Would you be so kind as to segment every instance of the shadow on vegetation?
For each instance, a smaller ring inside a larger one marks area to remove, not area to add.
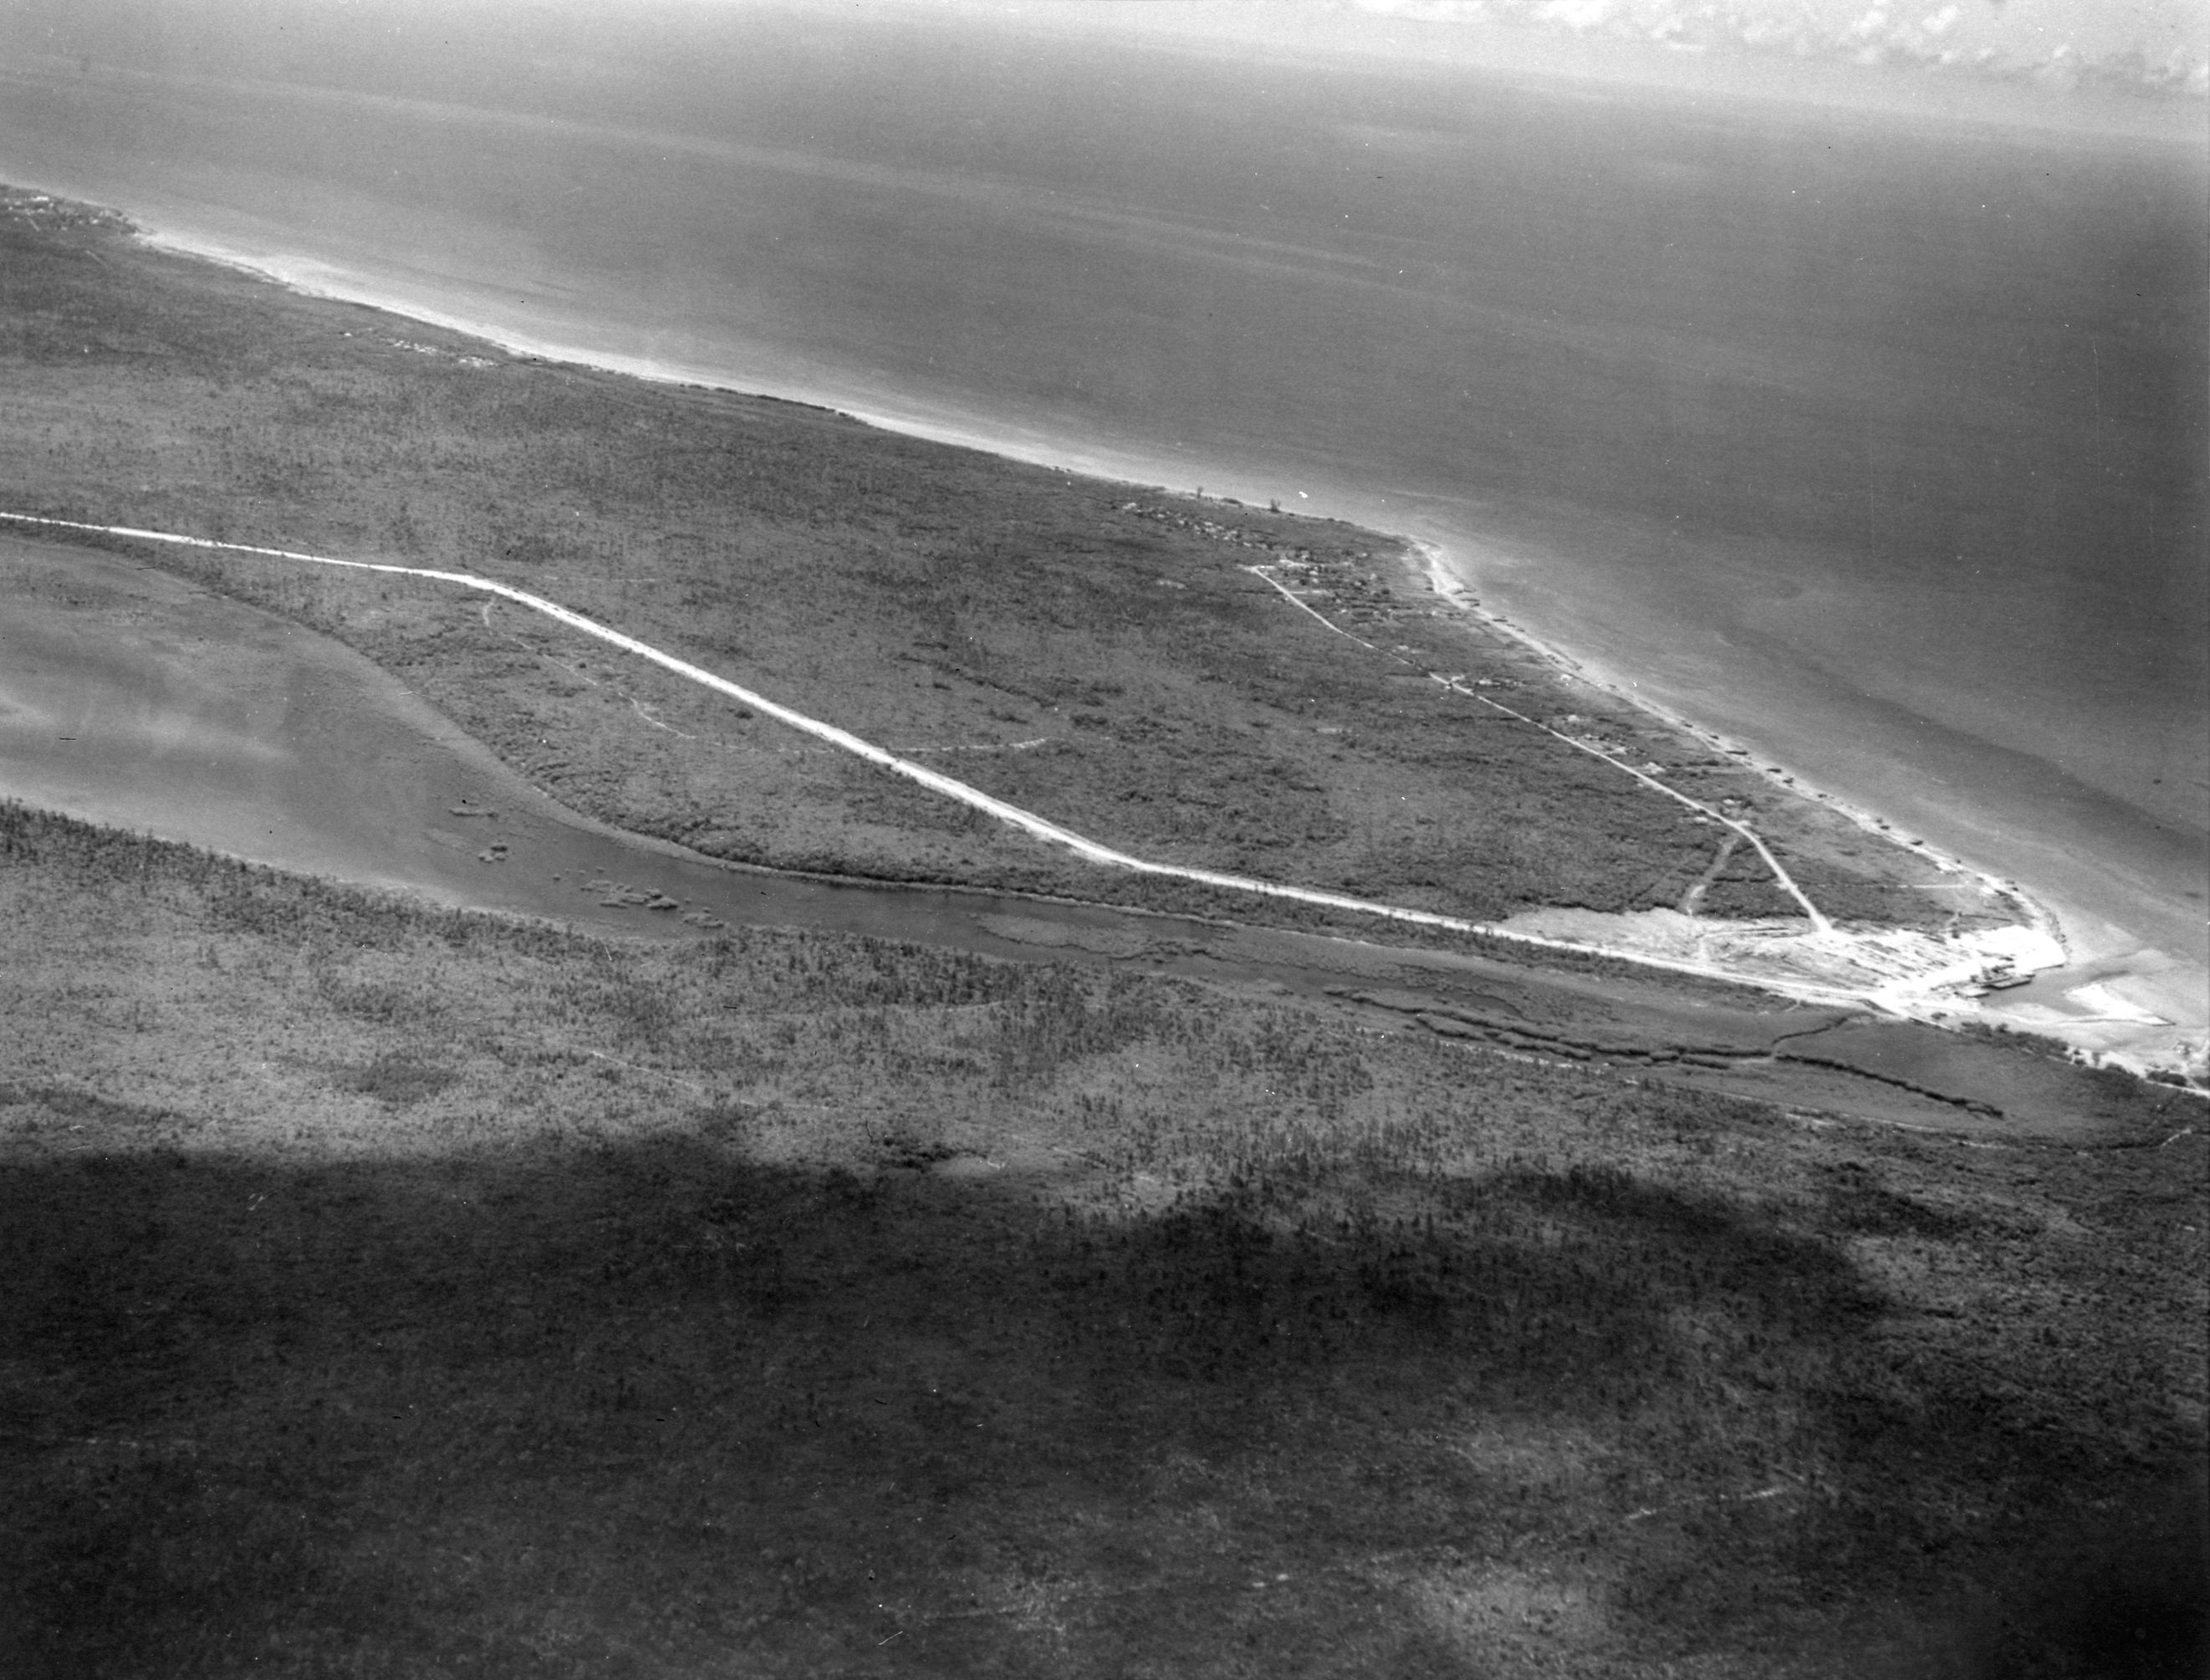
[[[1627,1672],[1784,1620],[1885,1598],[1936,1606],[1945,1675],[2161,1674],[2200,1649],[2201,1530],[2133,1498],[2170,1478],[2092,1437],[2034,1433],[1959,1373],[1942,1393],[1899,1393],[1863,1333],[1886,1309],[1839,1249],[1747,1211],[1591,1168],[1513,1167],[1401,1218],[1328,1212],[1281,1179],[1103,1219],[988,1180],[770,1169],[693,1140],[511,1156],[285,1167],[178,1152],[96,1156],[0,1169],[0,1446],[15,1491],[0,1538],[0,1670],[21,1674],[682,1673],[741,1656],[747,1671],[1477,1672],[1489,1668],[1416,1594],[1422,1571],[1535,1561],[1597,1580],[1615,1632],[1587,1631],[1585,1672]]]
[[[1962,1669],[1975,1680],[2071,1680],[2071,1677],[2186,1677],[2210,1671],[2210,1534],[2206,1534],[2206,1500],[2210,1500],[2202,1463],[2198,1459],[2165,1486],[2148,1490],[2139,1503],[2073,1523],[2058,1523],[2022,1563],[1990,1584],[1996,1590],[1979,1594],[1965,1618],[1971,1657]]]

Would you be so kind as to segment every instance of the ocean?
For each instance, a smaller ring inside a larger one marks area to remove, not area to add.
[[[2058,904],[2113,949],[2128,936],[2201,959],[2210,831],[2210,597],[2205,564],[2207,163],[2200,141],[1365,59],[1319,63],[939,16],[673,9],[511,39],[253,43],[180,36],[97,53],[0,57],[0,177],[119,207],[164,236],[317,286],[613,365],[794,396],[1070,467],[1347,517],[1435,543],[1488,606],[1593,670]]]

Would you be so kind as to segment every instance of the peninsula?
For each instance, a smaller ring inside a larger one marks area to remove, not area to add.
[[[565,1665],[566,1671],[1161,1671],[1824,1673],[1869,1650],[1897,1671],[2196,1643],[2206,1151],[2197,1096],[2012,1033],[1929,1027],[2047,955],[2035,911],[2006,887],[1899,845],[1562,670],[1437,587],[1418,551],[1350,526],[1011,463],[788,403],[555,363],[148,246],[107,212],[19,191],[1,197],[0,907],[13,959],[0,1020],[0,1354],[15,1508],[0,1528],[1,1653],[32,1672]]]

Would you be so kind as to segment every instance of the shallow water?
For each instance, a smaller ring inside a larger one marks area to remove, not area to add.
[[[1491,605],[1667,704],[1962,854],[2147,939],[2200,947],[2210,769],[2204,646],[2201,157],[2172,145],[1391,69],[1316,70],[879,20],[799,33],[751,11],[604,47],[601,74],[536,63],[488,88],[401,53],[251,82],[30,59],[0,83],[0,173],[76,192],[305,280],[595,355],[796,395],[1065,462],[1350,515],[1439,540]]]

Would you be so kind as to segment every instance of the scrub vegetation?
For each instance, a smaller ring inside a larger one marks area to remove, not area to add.
[[[1923,927],[1955,920],[1949,896],[1913,890],[1929,867],[1557,673],[1439,601],[1386,541],[1347,526],[1104,483],[883,432],[817,408],[512,358],[480,341],[135,245],[114,220],[14,194],[0,205],[0,362],[11,419],[0,438],[0,499],[17,511],[490,576],[532,589],[1122,849],[1488,920],[1540,904],[1613,911],[1684,905],[1718,916],[1795,915],[1756,857],[1713,825],[1562,741],[1427,680],[1426,670],[1490,686],[1519,710],[1664,769],[1698,797],[1750,813],[1833,917]],[[957,881],[1185,908],[1188,890],[1092,867],[530,615],[433,585],[147,546],[143,558],[294,617],[362,650],[571,807],[725,859],[888,879]],[[1286,562],[1372,652],[1311,622],[1245,565]],[[1246,902],[1242,915],[1296,919],[1295,909]]]
[[[818,1674],[2182,1675],[2200,1663],[2207,1148],[2189,1097],[2136,1083],[2090,1148],[1822,1121],[1605,1070],[1357,1027],[1345,1012],[1097,964],[1022,964],[796,929],[649,945],[425,907],[0,805],[0,1671],[36,1675]]]

